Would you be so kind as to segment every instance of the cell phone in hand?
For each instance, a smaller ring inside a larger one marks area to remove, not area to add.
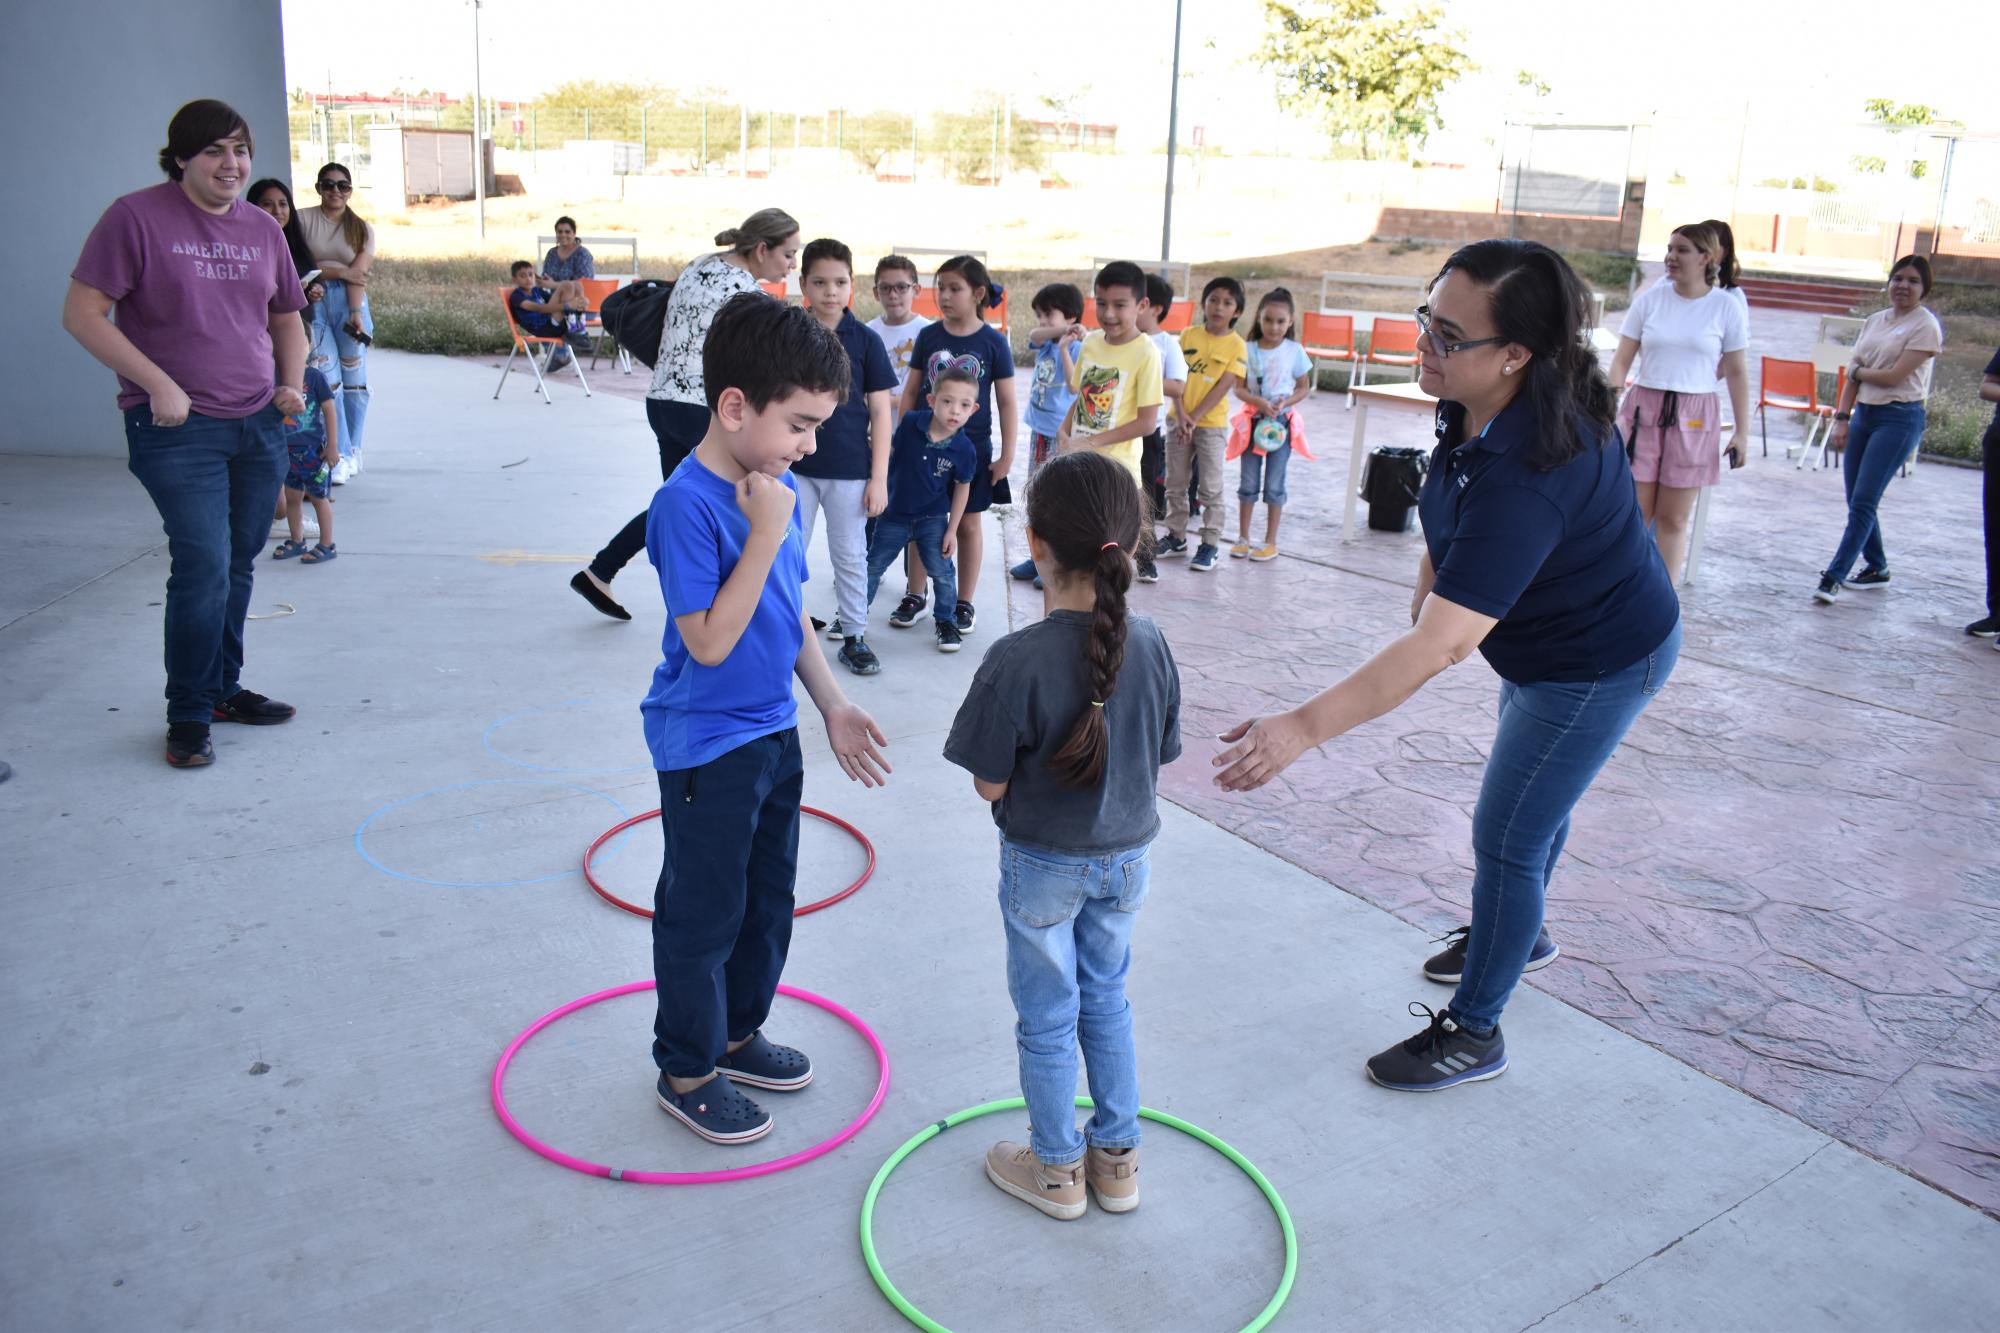
[[[372,346],[373,337],[357,324],[349,324],[346,330],[350,337],[364,346]]]
[[[302,288],[308,288],[322,277],[322,270],[316,268],[301,276],[300,283]]]

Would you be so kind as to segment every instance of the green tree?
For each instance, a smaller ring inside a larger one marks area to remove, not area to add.
[[[1914,128],[1930,125],[1939,118],[1936,109],[1922,104],[1897,104],[1889,99],[1878,98],[1869,100],[1863,105],[1873,122],[1888,128]]]
[[[1405,152],[1442,124],[1437,102],[1444,89],[1476,66],[1458,46],[1464,34],[1442,28],[1443,10],[1419,3],[1396,15],[1385,13],[1379,0],[1265,0],[1266,33],[1257,58],[1278,75],[1280,104],[1316,116],[1336,141],[1357,141],[1364,157],[1374,157],[1390,146]]]

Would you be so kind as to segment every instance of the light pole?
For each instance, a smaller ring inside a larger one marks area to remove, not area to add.
[[[470,0],[473,13],[475,91],[473,111],[473,138],[472,142],[477,226],[477,235],[483,242],[486,232],[484,175],[485,167],[481,122],[483,117],[483,87],[482,83],[479,17],[482,0]]]
[[[1167,143],[1167,160],[1161,255],[1163,271],[1170,258],[1171,229],[1177,130],[1177,119],[1182,19],[1182,0],[1176,0],[1172,64],[1172,86],[1170,94],[1170,113]]]

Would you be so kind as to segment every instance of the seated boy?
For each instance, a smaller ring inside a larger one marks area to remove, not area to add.
[[[571,342],[578,337],[567,323],[567,312],[550,289],[535,286],[534,264],[524,260],[515,262],[510,270],[513,287],[506,297],[515,322],[523,332],[532,336],[563,339],[566,344],[553,351],[544,369],[552,371],[566,366],[572,358]]]
[[[744,292],[718,311],[701,354],[710,425],[702,441],[656,492],[647,519],[647,551],[659,574],[668,614],[661,662],[642,708],[646,738],[659,777],[665,850],[654,901],[653,948],[658,996],[653,1046],[659,1105],[707,1141],[740,1144],[767,1134],[773,1119],[736,1085],[789,1092],[807,1086],[813,1074],[808,1057],[761,1035],[787,955],[791,930],[803,770],[791,676],[796,675],[821,713],[831,748],[849,778],[877,786],[890,768],[879,749],[887,740],[866,712],[846,700],[804,615],[805,554],[789,466],[813,450],[814,432],[848,390],[851,375],[840,341],[807,311]]]
[[[959,652],[963,637],[956,620],[957,584],[954,562],[959,522],[965,513],[975,469],[985,465],[962,429],[978,408],[978,370],[957,363],[941,370],[934,379],[928,409],[906,412],[892,438],[886,508],[875,520],[868,553],[867,601],[871,606],[883,573],[913,541],[932,580],[937,645],[940,652]]]

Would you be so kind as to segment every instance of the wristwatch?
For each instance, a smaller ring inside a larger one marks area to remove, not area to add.
[[[1837,422],[1848,422],[1851,418],[1851,413],[1847,412],[1836,412],[1832,418]]]

